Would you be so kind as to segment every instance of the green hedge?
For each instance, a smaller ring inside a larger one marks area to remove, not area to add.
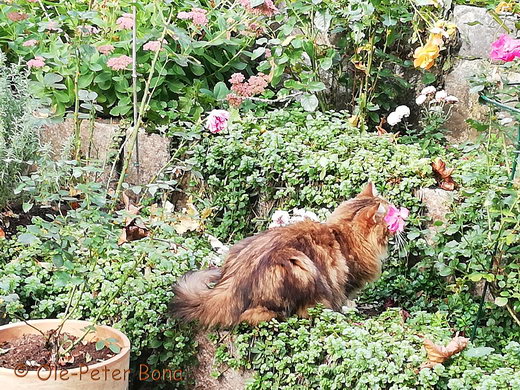
[[[303,207],[318,210],[322,208],[332,209],[342,201],[353,197],[368,180],[372,180],[385,197],[399,205],[410,207],[415,215],[419,209],[419,200],[413,196],[414,189],[434,184],[428,154],[417,146],[396,144],[389,138],[361,132],[348,124],[346,112],[310,114],[295,110],[279,110],[271,112],[260,118],[247,117],[235,124],[225,133],[205,136],[193,150],[195,167],[203,176],[203,201],[205,206],[213,209],[216,216],[210,226],[211,232],[226,240],[236,239],[265,228],[270,214],[278,208],[286,209]]]
[[[250,390],[277,389],[305,390],[310,389],[328,390],[349,388],[358,390],[371,389],[407,390],[418,389],[449,389],[454,390],[515,389],[520,388],[520,343],[511,341],[502,354],[495,353],[493,348],[468,346],[466,350],[444,363],[429,369],[418,370],[419,366],[428,359],[422,345],[424,336],[430,338],[437,344],[446,345],[453,333],[443,315],[417,312],[405,321],[401,312],[397,309],[389,310],[376,317],[367,318],[352,311],[345,315],[328,310],[312,309],[311,320],[292,318],[285,322],[272,321],[253,330],[243,329],[235,334],[235,342],[231,351],[225,346],[220,347],[217,353],[219,361],[235,368],[253,369],[256,373],[246,388]]]

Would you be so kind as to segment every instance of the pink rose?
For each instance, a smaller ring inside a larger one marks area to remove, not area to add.
[[[40,56],[38,56],[33,59],[29,60],[27,63],[28,68],[41,68],[45,66],[46,65],[45,62],[44,58]]]
[[[513,39],[509,36],[503,33],[492,45],[492,49],[489,57],[493,60],[499,60],[507,62],[513,61],[516,57],[520,57],[520,39]]]
[[[389,231],[393,233],[400,232],[404,230],[405,221],[409,215],[409,209],[402,207],[404,208],[397,209],[395,206],[391,205],[384,219],[385,222],[388,226]]]
[[[207,120],[206,127],[211,133],[218,133],[227,128],[228,122],[230,115],[229,111],[223,110],[214,110],[209,113]]]

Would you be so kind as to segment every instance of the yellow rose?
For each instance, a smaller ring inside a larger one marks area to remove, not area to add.
[[[513,12],[513,3],[502,1],[496,6],[495,11],[497,13],[509,12]]]
[[[417,68],[426,69],[430,69],[435,63],[435,59],[439,56],[440,50],[439,46],[435,44],[433,40],[429,39],[427,43],[423,46],[416,49],[414,53],[414,66]]]

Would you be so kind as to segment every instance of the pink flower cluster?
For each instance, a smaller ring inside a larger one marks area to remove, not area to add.
[[[125,14],[117,19],[116,23],[118,24],[119,28],[129,30],[133,29],[134,23],[135,23],[133,15],[134,14],[126,13]]]
[[[46,23],[45,29],[49,31],[60,31],[59,23],[55,21],[50,21]]]
[[[28,61],[27,64],[27,65],[29,69],[34,68],[41,68],[45,66],[46,65],[45,62],[44,58],[40,56],[36,56],[35,58]]]
[[[16,12],[16,11],[14,12],[10,12],[7,14],[7,18],[12,21],[15,22],[22,21],[28,18],[28,14],[24,13]]]
[[[128,56],[124,55],[123,55],[119,57],[114,57],[110,58],[107,62],[107,66],[111,68],[113,70],[121,70],[126,69],[128,65],[132,64],[132,58]]]
[[[228,81],[232,84],[231,89],[232,93],[227,95],[227,100],[230,105],[236,107],[240,106],[244,99],[250,97],[263,93],[268,85],[269,80],[269,76],[262,73],[260,73],[256,76],[251,76],[248,81],[245,81],[245,76],[240,73],[234,73]]]
[[[229,111],[223,110],[212,110],[208,116],[207,120],[206,127],[211,133],[217,133],[227,128],[228,122],[230,115]]]
[[[147,51],[151,51],[156,52],[162,49],[161,48],[161,47],[165,42],[164,38],[161,42],[161,40],[150,41],[143,45],[143,50]]]
[[[108,55],[112,53],[113,52],[115,48],[113,45],[109,44],[105,45],[102,45],[97,47],[97,49],[100,53],[104,55]]]
[[[207,11],[203,9],[199,8],[193,8],[191,12],[179,12],[177,16],[178,19],[187,20],[192,20],[193,24],[196,25],[203,26],[207,25],[208,21],[207,15]]]
[[[279,11],[277,7],[274,4],[272,0],[265,0],[260,6],[254,7],[251,6],[250,0],[239,0],[243,7],[250,12],[257,15],[262,15],[270,17],[278,13]]]
[[[503,33],[492,45],[492,49],[489,57],[493,60],[499,60],[507,62],[513,61],[515,58],[520,57],[520,39],[513,39],[509,36]]]
[[[26,41],[21,45],[24,47],[32,47],[37,45],[38,43],[38,41],[34,39],[31,39]]]

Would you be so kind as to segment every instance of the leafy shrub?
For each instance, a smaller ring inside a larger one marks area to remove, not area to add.
[[[180,237],[168,222],[172,216],[157,208],[150,217],[143,216],[152,237],[118,246],[117,242],[124,224],[125,213],[120,212],[116,215],[104,211],[106,201],[97,185],[89,185],[77,185],[84,195],[80,208],[71,210],[49,222],[39,217],[33,217],[33,224],[23,229],[15,239],[0,240],[0,311],[12,320],[22,318],[30,319],[62,317],[68,305],[73,302],[72,318],[91,320],[99,316],[99,323],[111,325],[123,331],[132,342],[132,373],[138,373],[138,364],[147,363],[158,369],[165,367],[187,371],[194,362],[195,347],[191,330],[168,319],[167,306],[172,296],[171,286],[180,275],[205,263],[204,259],[210,252],[207,240],[199,237]],[[187,381],[165,385],[184,387]]]
[[[12,198],[14,189],[19,181],[20,176],[26,173],[28,167],[27,162],[35,158],[39,149],[38,130],[40,124],[38,119],[33,116],[33,112],[37,107],[37,103],[28,91],[26,74],[16,66],[6,66],[4,57],[0,54],[0,207],[4,206],[8,200]]]
[[[445,345],[452,334],[443,314],[414,313],[405,323],[399,310],[388,310],[377,317],[367,318],[352,312],[346,315],[326,310],[312,309],[310,320],[291,318],[284,322],[271,321],[254,329],[243,329],[235,333],[232,351],[225,346],[218,347],[217,358],[231,367],[255,370],[254,380],[247,384],[246,389],[341,389],[346,388],[369,389],[510,389],[520,386],[520,344],[511,341],[502,354],[494,353],[493,348],[474,348],[470,346],[465,351],[443,364],[417,372],[419,365],[427,359],[422,346],[422,336],[433,339],[436,343]]]
[[[409,207],[415,212],[419,212],[419,200],[413,196],[414,189],[434,183],[426,153],[414,146],[395,144],[388,138],[362,132],[348,124],[345,113],[309,114],[295,110],[269,112],[261,121],[248,117],[236,124],[225,134],[205,136],[193,150],[195,167],[203,176],[204,199],[207,207],[213,208],[216,217],[210,227],[212,232],[227,240],[231,237],[238,238],[261,229],[274,208],[304,207],[311,209],[332,208],[355,195],[369,179],[373,181],[384,196],[400,205]]]

